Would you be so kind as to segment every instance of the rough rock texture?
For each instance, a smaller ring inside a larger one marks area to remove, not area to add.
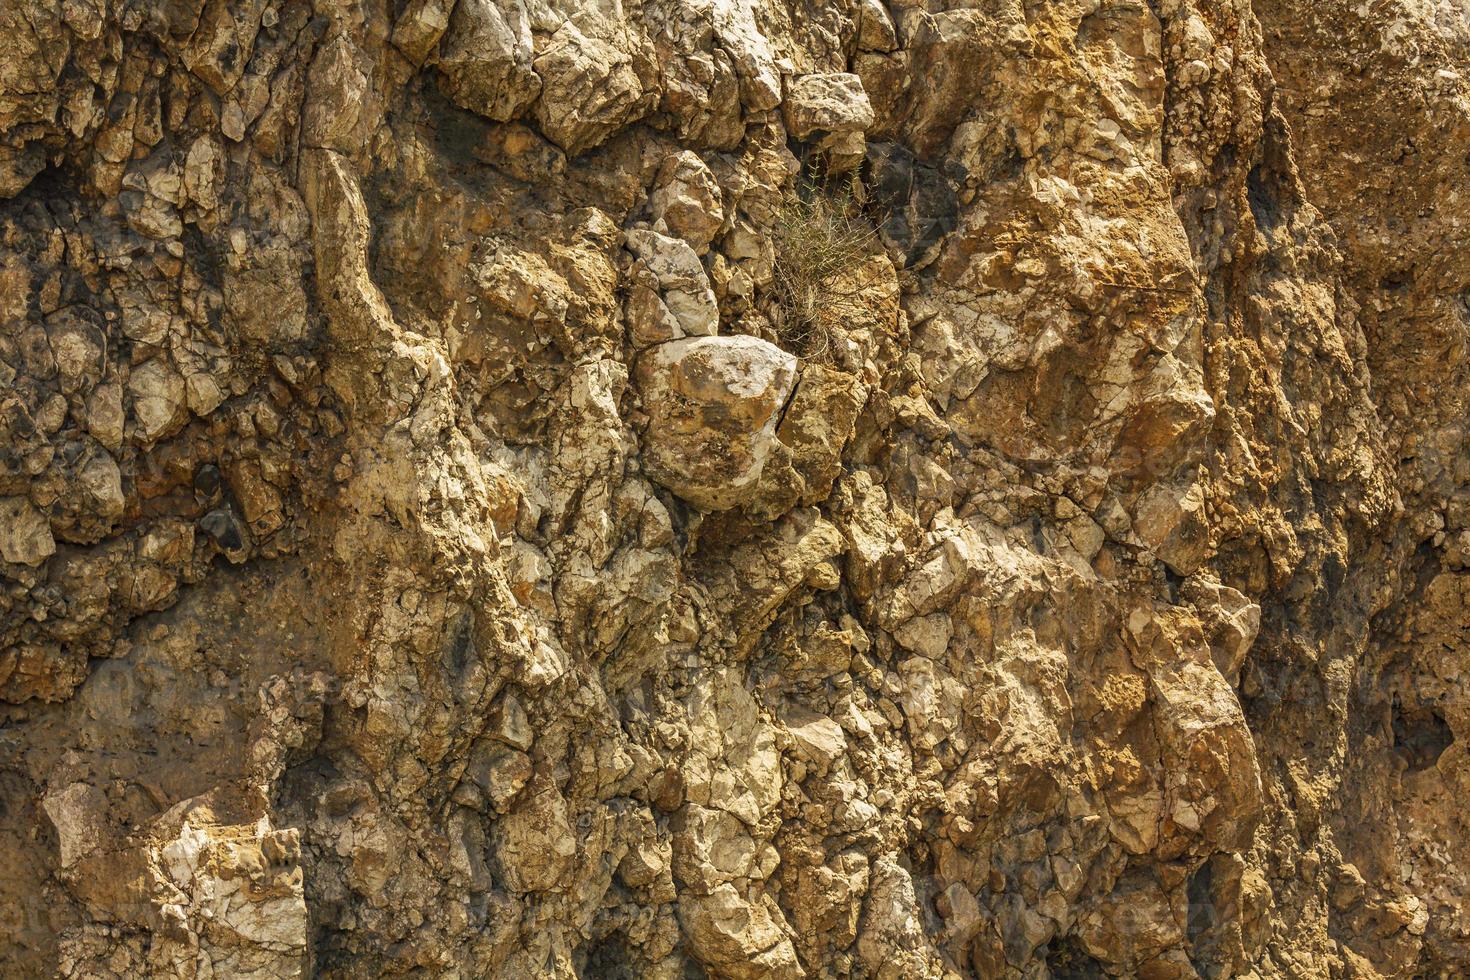
[[[1402,978],[1470,975],[1470,230],[1470,10],[1455,0],[5,0],[0,18],[0,975],[69,977]],[[803,357],[778,330],[775,228],[795,196],[830,193],[875,233],[823,283],[823,357]]]
[[[637,363],[638,395],[648,418],[644,434],[643,462],[649,477],[703,511],[725,510],[739,505],[760,478],[776,441],[777,425],[795,386],[798,359],[767,342],[751,336],[697,337],[666,342],[644,352]]]

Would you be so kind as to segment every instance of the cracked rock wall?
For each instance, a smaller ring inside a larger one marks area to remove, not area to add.
[[[1460,977],[1469,972],[1470,375],[1470,7],[1450,0],[4,0],[0,18],[0,973],[7,977],[1103,978]],[[809,324],[791,329],[792,216],[843,216],[846,249],[810,284]]]

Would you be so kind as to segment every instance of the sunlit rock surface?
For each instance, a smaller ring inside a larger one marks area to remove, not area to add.
[[[1470,20],[1462,3],[1419,0],[597,0],[5,0],[0,12],[0,969],[3,977],[1423,978],[1470,975],[1466,736],[1470,731],[1470,225]],[[786,253],[792,215],[845,215],[859,234],[826,257]],[[814,267],[798,318],[778,281]]]

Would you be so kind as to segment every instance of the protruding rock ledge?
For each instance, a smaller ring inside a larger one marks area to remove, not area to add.
[[[798,359],[770,343],[752,336],[688,337],[664,343],[645,351],[637,366],[637,383],[649,421],[644,436],[644,468],[651,478],[703,511],[718,511],[737,506],[743,493],[755,485],[773,445],[781,411],[795,388]]]

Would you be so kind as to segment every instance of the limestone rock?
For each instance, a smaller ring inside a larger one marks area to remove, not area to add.
[[[23,565],[38,565],[56,552],[56,546],[49,524],[44,514],[39,511],[24,497],[0,497],[0,557],[7,562]]]
[[[639,393],[649,419],[644,439],[648,475],[701,510],[723,510],[740,504],[743,492],[755,484],[770,453],[780,414],[796,383],[797,359],[771,344],[752,337],[695,337],[663,343],[643,353],[636,368]]]
[[[736,815],[725,810],[712,809],[691,803],[684,806],[672,823],[676,835],[673,851],[673,871],[681,883],[702,892],[711,892],[724,883],[745,880],[759,875],[758,846],[749,829]]]
[[[859,77],[848,73],[819,73],[799,76],[791,81],[783,105],[783,114],[788,131],[795,139],[803,141],[863,132],[872,126],[874,121],[873,109]]]
[[[529,750],[533,744],[534,733],[524,707],[514,693],[508,692],[498,700],[491,713],[489,731],[492,736],[500,741],[523,751]]]
[[[816,503],[827,497],[841,470],[843,453],[853,433],[857,417],[867,393],[863,385],[852,376],[821,365],[804,366],[799,384],[778,428],[778,438],[792,452],[792,466],[799,485],[798,502],[804,505]]]
[[[718,332],[719,308],[707,275],[694,249],[685,241],[645,229],[634,229],[627,233],[627,244],[639,260],[633,272],[634,281],[628,304],[628,315],[635,340],[641,345],[685,337],[712,336]]]
[[[696,956],[705,963],[731,978],[799,978],[807,975],[800,965],[789,940],[780,933],[766,903],[745,901],[731,884],[718,886],[707,896],[690,895],[680,900],[680,918]]]
[[[455,0],[412,0],[400,16],[394,27],[392,37],[393,44],[415,65],[422,65],[432,50],[449,27],[450,17],[456,6]]]
[[[542,82],[532,67],[532,45],[529,19],[521,3],[499,3],[494,0],[460,0],[455,5],[441,44],[438,66],[440,84],[457,104],[488,119],[505,122],[517,117],[534,102],[541,91]],[[418,42],[409,42],[412,50],[424,45],[421,34]]]
[[[861,0],[859,6],[858,29],[858,43],[864,50],[887,52],[892,51],[898,47],[896,28],[883,0]]]
[[[583,34],[572,21],[565,23],[537,54],[534,68],[545,84],[535,111],[543,133],[573,158],[595,147],[624,126],[642,117],[654,103],[657,95],[644,86],[653,80],[639,73],[631,55],[610,40]]]
[[[740,102],[749,109],[758,112],[773,109],[781,103],[782,91],[776,52],[757,21],[755,4],[721,0],[710,7],[712,25],[720,46],[732,59],[739,82]]]
[[[107,352],[106,336],[85,312],[67,307],[47,319],[48,342],[57,367],[62,392],[67,395],[89,391],[101,380]]]
[[[805,709],[790,710],[783,718],[798,755],[817,768],[819,772],[824,772],[847,751],[846,740],[841,728],[835,721]]]
[[[523,801],[496,824],[494,855],[501,875],[509,888],[517,892],[545,891],[558,887],[572,869],[578,846],[568,819],[565,800],[555,788],[543,781],[534,781]]]
[[[106,800],[100,791],[86,783],[76,782],[47,794],[42,804],[56,834],[59,848],[60,867],[65,870],[73,868],[79,860],[98,848],[106,838]]]
[[[160,910],[185,930],[184,950],[219,970],[248,975],[305,977],[307,961],[307,917],[304,899],[299,836],[295,830],[273,830],[267,821],[254,826],[194,828],[186,819],[177,837],[156,851],[154,859],[168,877],[160,884],[173,885],[175,900]]]
[[[1261,608],[1232,587],[1195,576],[1187,582],[1183,593],[1200,615],[1209,642],[1214,665],[1233,687],[1238,681],[1240,670],[1260,630],[1262,615]]]
[[[651,198],[654,221],[669,235],[684,240],[700,255],[704,255],[724,221],[722,194],[714,176],[698,155],[690,151],[682,151],[667,158],[660,169]]]
[[[373,109],[359,50],[345,35],[339,35],[320,50],[312,63],[307,80],[308,99],[302,122],[302,138],[310,146],[330,148],[345,153],[355,153],[362,147]]]
[[[0,977],[190,977],[963,977],[1454,977],[1470,975],[1470,696],[1470,247],[1470,27],[1462,2],[734,0],[404,0],[375,4],[262,0],[0,2]]]
[[[162,360],[153,360],[135,368],[129,376],[128,385],[132,414],[137,424],[137,439],[145,445],[149,445],[177,430],[187,418],[186,390],[184,379]]]
[[[89,433],[107,448],[115,450],[121,447],[125,429],[122,386],[113,383],[100,385],[91,392],[87,399],[85,415],[85,424]]]
[[[504,813],[510,808],[511,803],[531,778],[533,770],[530,758],[523,753],[511,750],[493,750],[480,756],[473,762],[469,771],[472,779],[484,793],[495,812]]]
[[[1203,496],[1198,482],[1183,488],[1161,485],[1152,488],[1138,501],[1133,521],[1133,530],[1170,568],[1180,575],[1188,575],[1195,571],[1208,554],[1209,544],[1202,514]]]

